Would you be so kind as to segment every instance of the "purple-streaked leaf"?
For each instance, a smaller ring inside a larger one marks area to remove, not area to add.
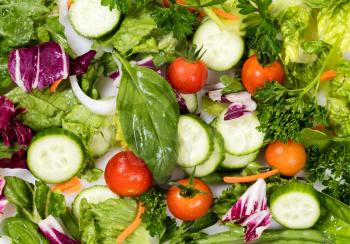
[[[244,92],[233,93],[224,95],[224,97],[223,99],[231,103],[239,103],[245,105],[248,111],[252,111],[251,112],[256,110],[257,106],[256,102],[251,98],[251,94],[247,92],[243,91]]]
[[[185,100],[177,90],[173,88],[173,90],[175,94],[177,101],[179,105],[180,111],[181,114],[185,114],[189,113],[188,106],[187,108],[186,102]]]
[[[269,210],[264,210],[255,213],[251,215],[242,222],[241,225],[246,227],[245,234],[245,242],[249,242],[258,239],[262,234],[264,230],[268,228],[271,223],[271,220],[272,216]]]
[[[224,115],[224,120],[229,120],[236,119],[248,113],[250,113],[251,112],[247,110],[245,105],[238,103],[232,103],[228,108],[225,114]]]
[[[16,110],[14,104],[8,99],[4,96],[0,96],[0,129],[6,127],[9,122],[13,117],[14,114]]]
[[[246,227],[245,232],[245,240],[248,242],[256,239],[260,237],[263,231],[270,225],[272,217],[269,210],[267,206],[266,188],[266,184],[264,180],[260,178],[257,182],[250,186],[247,190],[239,199],[229,210],[223,218],[224,222],[228,221],[232,221]]]
[[[50,244],[77,244],[80,243],[69,236],[64,232],[63,228],[59,222],[51,215],[49,215],[46,219],[41,221],[38,225],[39,225],[40,232],[48,239]]]
[[[110,73],[108,77],[113,80],[116,80],[120,75],[120,73],[118,69],[117,71]]]
[[[225,216],[224,215],[223,221],[240,220],[244,219],[250,215],[259,211],[267,210],[266,185],[265,181],[260,178],[251,186],[247,190],[231,208]]]
[[[20,149],[12,154],[11,158],[1,158],[0,161],[0,168],[16,169],[19,168],[23,169],[27,169],[26,152],[24,149]]]
[[[4,212],[5,208],[8,202],[3,192],[4,187],[6,183],[4,178],[0,176],[0,217]]]
[[[86,73],[91,62],[94,57],[96,56],[97,52],[93,50],[91,50],[86,53],[70,61],[69,70],[69,74],[70,76],[75,75],[81,75]]]
[[[33,88],[43,89],[49,86],[58,80],[62,80],[68,78],[69,64],[69,58],[62,47],[58,44],[54,42],[47,42],[36,46],[12,50],[9,55],[8,69],[12,80],[21,88],[27,92],[31,92]]]
[[[140,66],[145,67],[151,69],[155,71],[160,75],[165,78],[166,76],[165,72],[161,69],[156,67],[153,61],[153,58],[151,57],[145,57],[147,58],[137,61],[133,61],[130,63]]]

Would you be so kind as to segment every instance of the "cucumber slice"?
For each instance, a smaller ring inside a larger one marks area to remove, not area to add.
[[[232,155],[227,153],[225,154],[225,158],[222,162],[221,165],[223,168],[232,169],[236,169],[243,168],[251,162],[255,160],[258,155],[259,151],[257,151],[246,155],[238,156]]]
[[[181,97],[185,100],[187,108],[190,113],[194,113],[196,112],[198,108],[198,104],[197,95],[195,94],[184,94],[180,93]]]
[[[83,165],[84,159],[84,153],[83,146],[80,140],[72,133],[63,129],[57,129],[49,129],[38,134],[33,138],[28,150],[27,155],[28,167],[32,174],[41,180],[47,183],[61,183],[67,181],[77,174]]]
[[[224,114],[226,113],[226,109],[218,118],[215,124],[216,129],[223,135],[225,143],[225,150],[230,154],[238,156],[245,155],[252,153],[258,150],[263,146],[264,134],[258,131],[257,128],[260,124],[258,119],[254,113],[249,113],[242,116],[236,119],[228,120],[224,120]]]
[[[193,42],[196,45],[197,49],[202,48],[202,52],[203,54],[202,59],[207,65],[210,69],[218,71],[223,71],[227,70],[231,68],[238,63],[242,56],[244,52],[244,44],[243,40],[239,35],[232,31],[221,30],[217,24],[212,20],[207,20],[199,26],[197,30],[194,35]]]
[[[75,30],[80,34],[88,38],[97,38],[109,33],[116,27],[119,22],[121,14],[120,11],[115,8],[111,10],[106,6],[101,6],[101,0],[74,0],[71,5],[69,9],[69,13],[70,21]]]
[[[288,228],[293,229],[305,229],[310,228],[315,225],[320,216],[321,211],[320,209],[320,205],[317,193],[312,186],[298,182],[294,182],[280,187],[275,190],[272,194],[270,200],[270,207],[272,214],[273,218],[282,225]]]
[[[85,189],[77,195],[73,202],[72,207],[73,213],[77,219],[79,219],[80,213],[80,204],[81,200],[85,198],[89,203],[93,203],[94,204],[105,201],[112,198],[119,198],[119,196],[112,192],[108,187],[104,186],[94,186]]]
[[[212,153],[214,144],[212,128],[204,122],[199,118],[193,115],[182,115],[179,120],[178,127],[178,164],[183,167],[192,167],[200,164],[206,161]]]
[[[208,175],[215,171],[218,166],[224,159],[225,155],[223,138],[222,137],[218,132],[213,132],[215,133],[214,138],[214,149],[211,155],[208,160],[201,164],[196,166],[195,177],[203,177]],[[191,175],[194,169],[194,167],[189,167],[191,168],[184,168],[185,172],[190,175]]]

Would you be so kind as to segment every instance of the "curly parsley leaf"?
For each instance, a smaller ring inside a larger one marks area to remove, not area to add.
[[[108,6],[110,9],[111,10],[115,8],[116,8],[123,13],[127,12],[127,11],[129,7],[129,1],[127,0],[101,0],[101,4],[104,6]]]
[[[185,7],[181,6],[177,4],[172,4],[168,8],[160,7],[156,7],[153,13],[153,16],[156,22],[158,27],[169,33],[173,32],[174,36],[179,40],[184,40],[188,36],[192,34],[194,30],[194,28],[198,23],[196,14],[192,13]]]
[[[265,141],[270,142],[281,140],[287,143],[289,139],[299,142],[301,141],[300,131],[304,128],[311,127],[315,124],[327,124],[327,113],[325,108],[318,105],[313,96],[295,92],[289,92],[289,90],[275,82],[273,83],[268,83],[262,88],[257,90],[255,98],[258,102],[258,108],[257,108],[260,125],[258,128],[261,132],[265,133]]]
[[[239,4],[236,6],[240,9],[240,13],[247,16],[244,21],[246,25],[246,38],[247,44],[250,49],[256,50],[259,62],[264,65],[269,64],[278,59],[280,52],[281,54],[282,42],[276,38],[280,30],[280,28],[276,20],[273,19],[268,9],[272,1],[273,0],[239,0]]]
[[[141,195],[140,200],[144,205],[146,211],[142,216],[142,220],[145,224],[151,236],[157,236],[162,237],[166,233],[167,229],[176,228],[176,224],[175,220],[167,216],[166,209],[166,205],[164,197],[162,193],[157,191],[153,188],[145,193]]]
[[[309,178],[312,182],[319,181],[326,187],[323,192],[343,202],[348,205],[350,204],[350,166],[349,162],[350,154],[350,143],[332,143],[329,147],[324,150],[320,150],[317,146],[313,146],[307,150],[308,159],[307,164],[307,171],[309,174]]]

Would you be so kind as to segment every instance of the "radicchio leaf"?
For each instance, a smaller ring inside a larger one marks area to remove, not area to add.
[[[62,47],[58,44],[54,42],[47,42],[36,46],[12,50],[9,55],[8,69],[12,80],[21,88],[27,92],[31,92],[34,88],[43,89],[51,85],[56,81],[65,79],[68,77],[69,65],[69,58]]]
[[[166,76],[165,72],[161,69],[156,67],[153,61],[153,59],[152,57],[148,57],[139,61],[132,61],[131,63],[139,66],[144,67],[151,69],[155,71],[164,78],[166,78]]]
[[[4,178],[0,176],[0,217],[4,212],[5,208],[8,202],[4,194],[3,190],[6,183],[5,179]]]
[[[23,148],[23,146],[28,146],[29,145],[34,134],[34,131],[28,127],[24,125],[15,118],[26,110],[22,109],[15,109],[14,105],[8,98],[4,96],[0,96],[0,135],[2,139],[3,144],[8,147],[13,146],[22,146],[22,147],[12,154],[11,158],[0,158],[0,168],[27,168],[26,163],[26,152]]]
[[[70,76],[77,75],[81,75],[86,73],[91,62],[94,57],[96,56],[97,52],[93,50],[91,50],[86,53],[70,61],[69,70],[69,74]]]
[[[40,232],[49,240],[50,244],[78,244],[79,242],[75,240],[66,234],[65,233],[62,226],[61,225],[52,215],[49,215],[46,219],[41,221],[38,225],[39,225]]]
[[[260,237],[263,231],[270,225],[272,217],[269,210],[267,206],[266,187],[266,182],[262,179],[258,179],[256,183],[255,183],[250,187],[247,190],[239,199],[230,209],[227,214],[223,217],[223,221],[232,221],[246,227],[245,234],[245,240],[246,242],[254,240]]]
[[[232,103],[228,108],[224,116],[224,120],[229,120],[236,119],[250,112],[251,111],[248,111],[245,105],[238,103]]]
[[[189,113],[188,107],[187,106],[186,101],[176,89],[173,89],[174,92],[178,103],[179,104],[180,112],[181,114],[185,114]]]

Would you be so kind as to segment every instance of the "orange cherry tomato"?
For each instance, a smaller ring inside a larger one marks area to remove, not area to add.
[[[254,93],[257,88],[263,86],[267,82],[276,81],[282,84],[285,80],[285,76],[283,68],[281,64],[277,60],[270,65],[264,67],[259,63],[256,55],[253,55],[247,59],[243,65],[242,70],[242,81],[244,86],[249,93]]]
[[[265,154],[265,158],[268,164],[278,169],[281,174],[285,176],[294,176],[304,168],[306,163],[306,152],[304,146],[301,144],[296,143],[290,140],[287,144],[280,141],[277,141],[268,145]]]
[[[180,57],[173,61],[170,65],[168,69],[168,78],[172,86],[177,90],[182,93],[188,94],[197,92],[203,88],[207,81],[208,75],[208,70],[206,65],[203,61],[199,60],[192,62],[189,61],[184,58]]]
[[[118,153],[110,159],[106,167],[104,176],[107,184],[110,189],[117,194],[121,196],[137,196],[147,191],[151,187],[153,179],[151,173],[147,167],[144,161],[136,156],[133,152],[129,151],[123,151]]]
[[[213,199],[212,193],[210,189],[207,184],[202,181],[198,179],[193,179],[193,189],[201,191],[196,193],[191,196],[185,196],[186,192],[182,192],[180,188],[176,186],[172,186],[169,190],[167,197],[167,201],[168,207],[171,213],[177,218],[186,221],[191,221],[199,218],[203,216],[207,213],[211,206]],[[183,179],[178,181],[178,184],[185,186],[189,185],[189,179]]]

